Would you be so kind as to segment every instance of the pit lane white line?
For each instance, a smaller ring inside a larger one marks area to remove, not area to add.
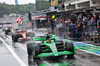
[[[11,48],[8,44],[7,46],[7,44],[0,36],[0,38],[4,44],[8,49],[18,62],[21,66],[26,66],[26,65],[17,55]]]

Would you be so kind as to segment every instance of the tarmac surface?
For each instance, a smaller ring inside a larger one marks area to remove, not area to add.
[[[32,58],[33,57],[28,57],[27,52],[27,41],[30,41],[28,40],[21,40],[18,42],[12,42],[12,39],[10,35],[5,35],[4,32],[1,32],[0,47],[0,66],[100,66],[100,56],[93,54],[83,51],[77,49],[76,53],[77,51],[77,54],[72,58],[67,58],[67,56],[53,57],[49,57],[39,59],[41,60],[37,60],[34,62]],[[45,32],[34,31],[36,35],[43,35],[49,33],[45,31]],[[86,42],[91,44],[93,44],[89,41]]]

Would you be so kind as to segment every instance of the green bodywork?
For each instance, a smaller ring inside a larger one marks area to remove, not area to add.
[[[46,43],[46,38],[44,37],[45,38],[41,38],[35,39],[37,38],[33,37],[33,41],[39,41],[44,40],[44,44],[50,48],[51,49],[45,49],[41,51],[51,50],[53,52],[43,53],[42,53],[36,56],[39,58],[41,57],[54,56],[67,55],[69,55],[76,54],[76,50],[74,46],[74,53],[69,51],[62,51],[58,52],[55,41],[54,40],[50,40],[52,41],[48,43],[47,41]],[[49,38],[51,39],[55,39],[55,35],[52,35],[53,36]],[[42,43],[41,41],[40,43]]]

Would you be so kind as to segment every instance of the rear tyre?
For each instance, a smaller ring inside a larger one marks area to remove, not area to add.
[[[74,54],[66,55],[69,57],[73,57],[75,52],[74,51],[74,46],[72,42],[67,42],[69,43],[65,43],[66,48],[64,48],[68,51],[72,52]]]
[[[5,30],[5,34],[8,35],[8,30]]]
[[[34,60],[39,59],[41,58],[37,58],[37,55],[41,54],[40,53],[40,46],[38,45],[34,45],[33,50],[33,58]]]
[[[29,56],[31,56],[33,51],[33,44],[31,43],[27,43],[27,52]]]
[[[36,57],[38,56],[36,55],[40,54],[40,46],[38,44],[32,43],[27,43],[27,51],[29,56],[33,55],[33,59],[35,60],[36,59],[41,59]]]
[[[19,41],[18,40],[17,35],[12,34],[14,35],[12,35],[12,40],[15,42]]]

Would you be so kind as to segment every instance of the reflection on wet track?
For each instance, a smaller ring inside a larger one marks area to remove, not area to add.
[[[64,56],[60,56],[58,57],[48,57],[39,59],[34,61],[29,57],[29,66],[35,65],[36,66],[77,66],[77,59],[75,58],[68,58]]]

